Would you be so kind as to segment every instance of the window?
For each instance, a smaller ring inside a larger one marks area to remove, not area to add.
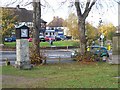
[[[48,33],[45,34],[48,35]]]

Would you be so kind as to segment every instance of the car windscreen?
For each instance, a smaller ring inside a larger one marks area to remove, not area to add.
[[[103,52],[107,52],[107,49],[105,48],[101,48],[100,51]]]

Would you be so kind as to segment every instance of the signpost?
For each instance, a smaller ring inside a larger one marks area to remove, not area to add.
[[[15,65],[17,68],[24,69],[31,69],[30,61],[29,56],[29,43],[27,39],[29,38],[29,27],[28,27],[24,25],[20,25],[22,26],[18,26],[16,29],[16,53],[17,57],[16,55],[17,59],[15,63]]]
[[[100,37],[101,39],[100,43],[101,41],[101,47],[103,47],[103,43],[104,35],[102,33]]]

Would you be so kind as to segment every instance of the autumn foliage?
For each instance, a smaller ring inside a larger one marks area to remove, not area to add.
[[[86,52],[85,54],[81,54],[79,53],[77,57],[76,55],[76,60],[79,62],[92,62],[101,61],[101,57],[100,57],[97,55],[96,55],[91,52]]]
[[[3,39],[2,40],[3,44],[4,42],[4,37],[7,36],[5,35],[10,36],[15,29],[15,25],[17,21],[17,17],[15,15],[14,17],[14,12],[8,9],[4,8],[2,8],[2,10],[0,14],[2,17],[2,21],[0,22],[2,25],[2,31],[0,33],[1,34]]]
[[[30,56],[31,64],[38,65],[42,64],[42,62],[46,59],[45,54],[45,52],[41,51],[40,50],[40,55],[39,55],[35,53],[32,53],[35,51],[32,49],[30,49]]]

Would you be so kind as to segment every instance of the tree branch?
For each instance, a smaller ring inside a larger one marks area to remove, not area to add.
[[[86,7],[85,6],[85,11],[83,12],[87,11],[88,7],[89,9],[90,1],[92,0],[87,0]]]
[[[17,2],[17,0],[15,0],[15,1],[10,3],[6,5],[6,7],[13,4]]]
[[[93,0],[93,1],[89,9],[91,10],[91,9],[96,2],[98,0]]]
[[[77,10],[77,15],[81,17],[82,17],[82,14],[80,6],[79,0],[75,0],[75,6]]]
[[[86,6],[86,8],[83,14],[84,19],[87,17],[93,6],[93,4],[94,6],[97,0],[93,0],[90,6]],[[85,5],[87,5],[91,3],[89,2],[90,3],[86,2],[89,3]],[[90,0],[90,1],[91,1],[92,0]]]

